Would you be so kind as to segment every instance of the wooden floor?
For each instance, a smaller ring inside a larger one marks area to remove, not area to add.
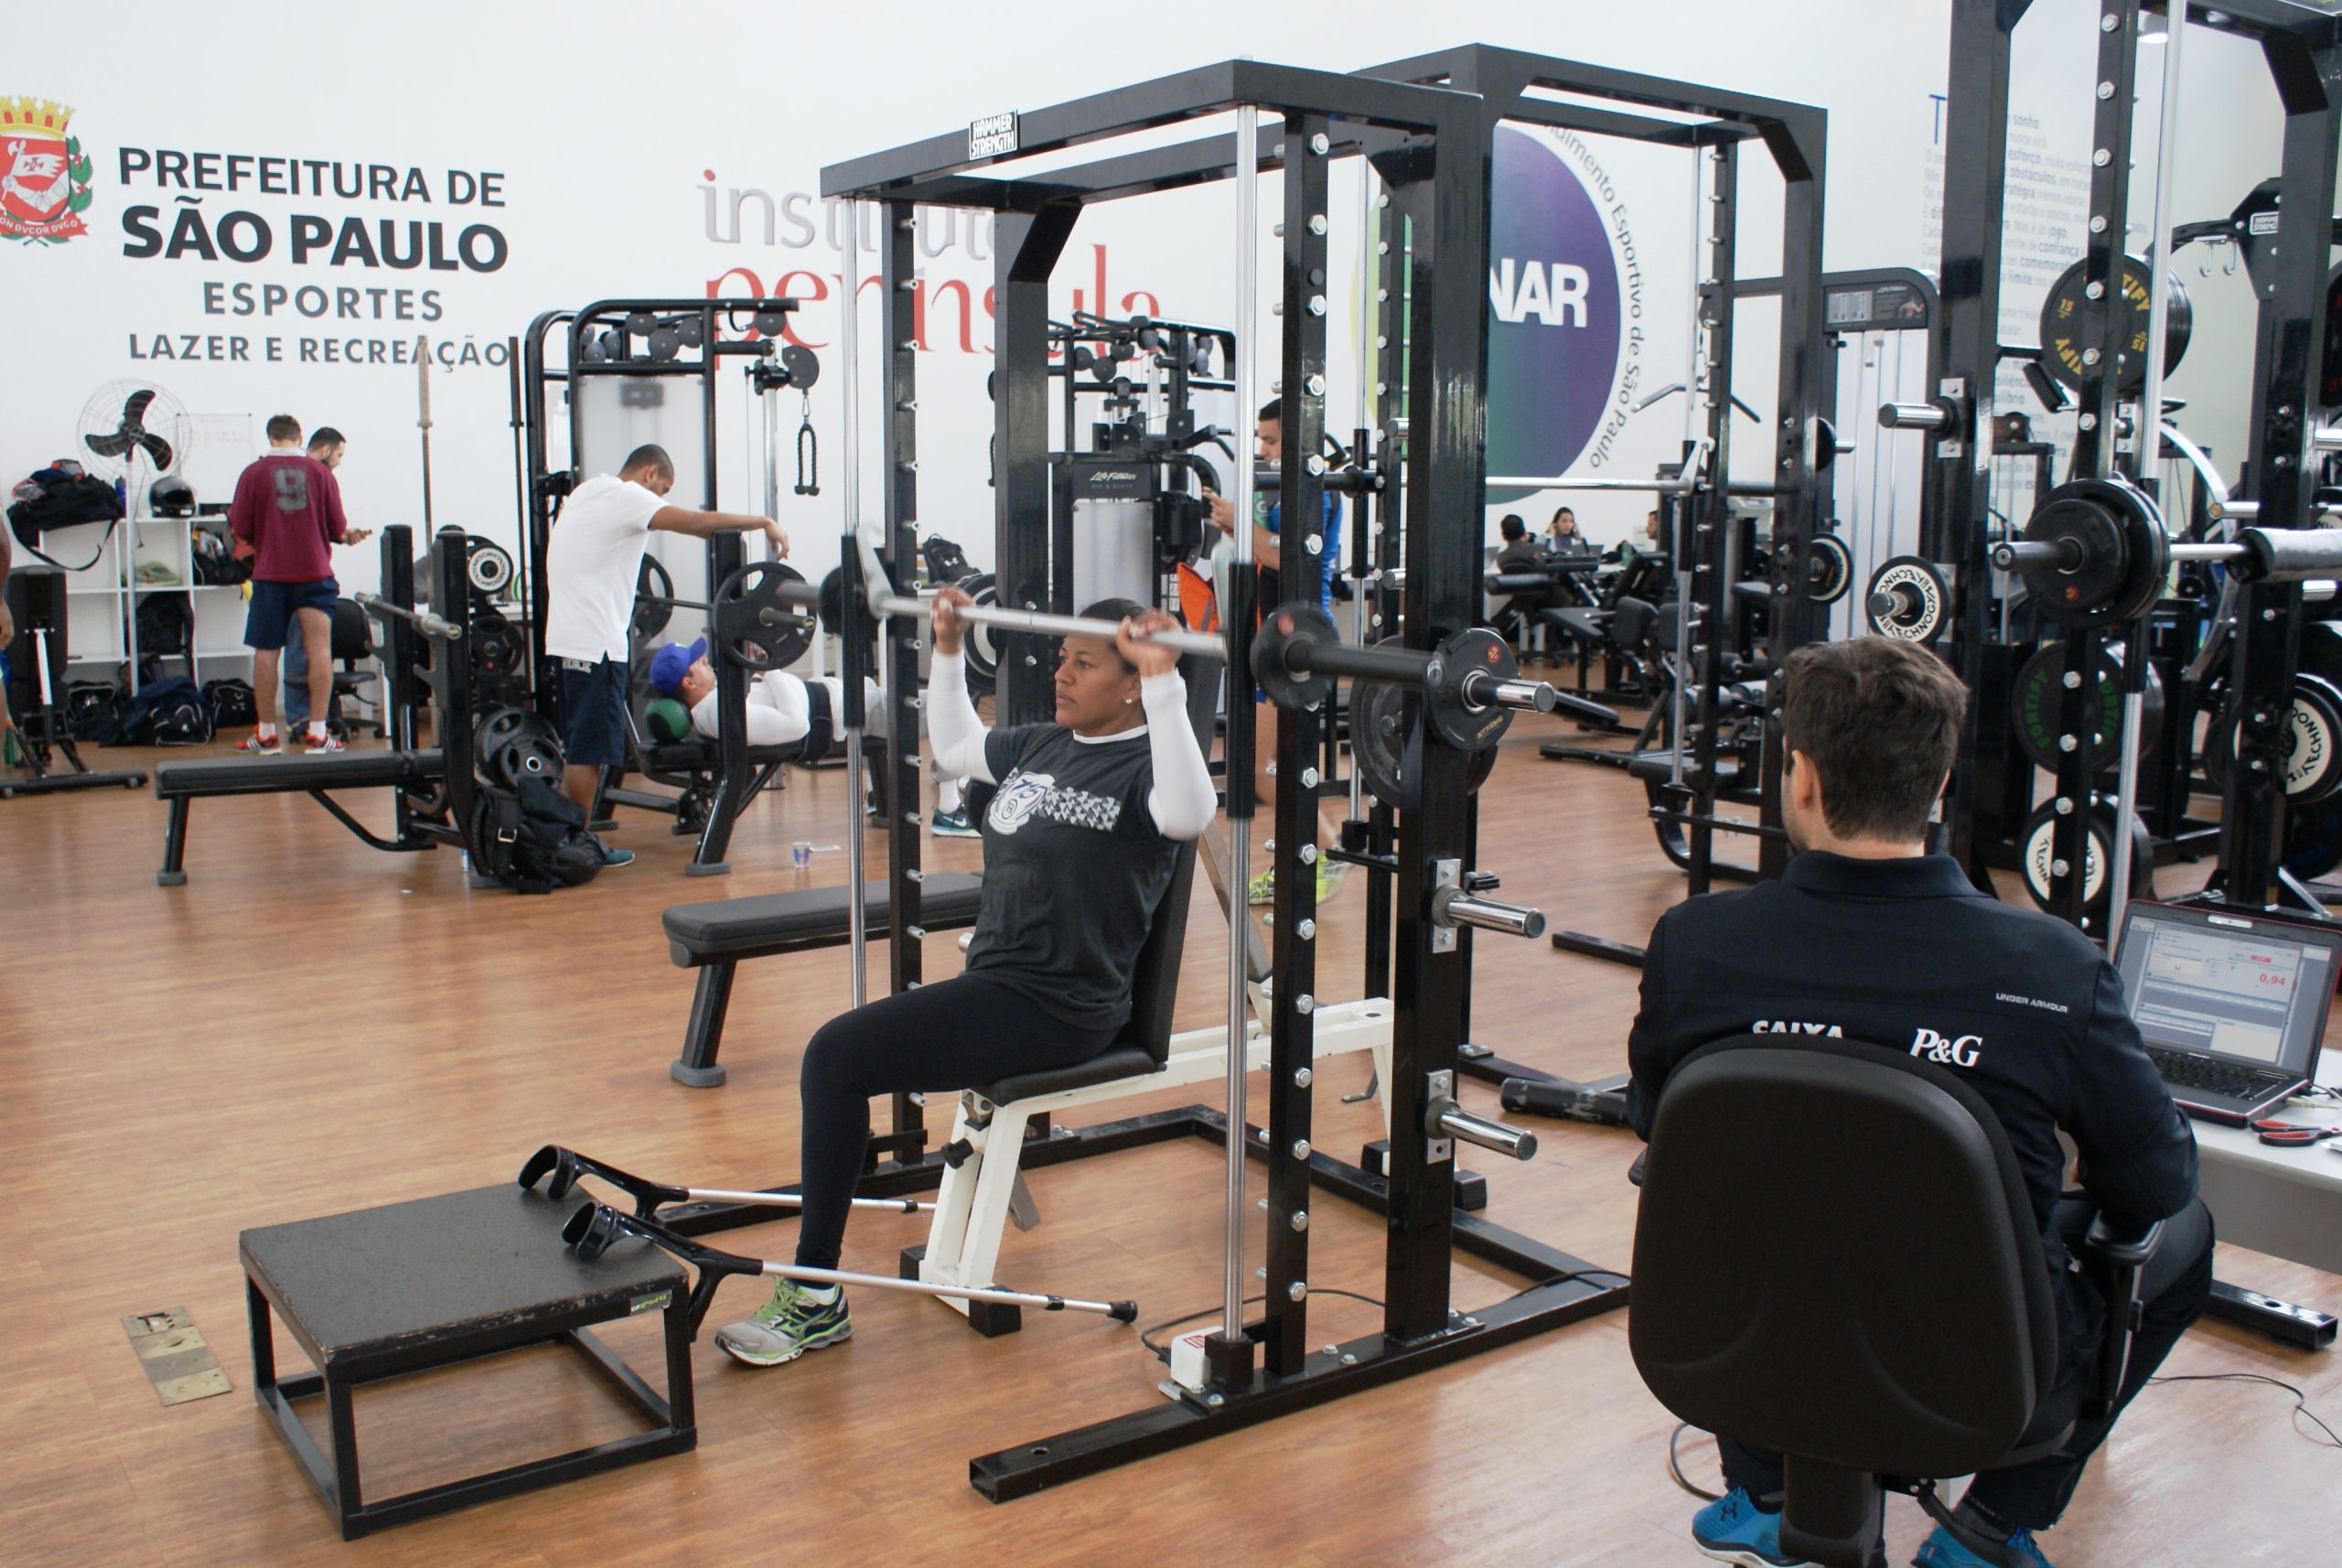
[[[688,846],[655,817],[629,812],[618,838],[640,858],[585,888],[540,898],[466,890],[455,854],[371,852],[301,796],[199,802],[182,889],[156,888],[165,809],[145,793],[104,792],[0,803],[0,1563],[10,1564],[723,1564],[894,1562],[1616,1564],[1689,1563],[1691,1499],[1666,1475],[1668,1417],[1645,1392],[1628,1359],[1623,1314],[1025,1501],[994,1508],[967,1487],[969,1457],[1155,1402],[1161,1369],[1125,1327],[1090,1318],[1033,1317],[1023,1334],[986,1342],[932,1301],[866,1291],[855,1298],[856,1337],[794,1367],[755,1373],[699,1348],[697,1452],[344,1543],[252,1401],[235,1239],[242,1229],[502,1181],[538,1144],[561,1141],[661,1178],[736,1187],[794,1178],[799,1046],[848,995],[843,951],[763,961],[743,970],[726,1039],[729,1087],[695,1092],[669,1081],[693,978],[667,963],[657,915],[669,903],[843,880],[843,855],[822,854],[808,878],[789,869],[788,841],[841,842],[846,791],[834,772],[800,775],[757,804],[736,841],[728,881],[685,880]],[[2062,1566],[2337,1562],[2342,1458],[2294,1429],[2287,1397],[2261,1384],[2179,1383],[2144,1392],[2046,1545]],[[1138,1299],[1147,1325],[1218,1302],[1221,1163],[1198,1141],[1040,1172],[1041,1229],[1008,1237],[999,1273],[1016,1288]],[[1679,891],[1623,773],[1537,757],[1557,723],[1524,720],[1484,794],[1481,838],[1508,897],[1541,906],[1552,922],[1636,941]],[[573,1359],[538,1350],[360,1395],[375,1497],[618,1434],[627,1422]],[[1620,1070],[1635,973],[1530,942],[1481,940],[1474,1035],[1507,1055],[1577,1077]],[[1601,1263],[1628,1263],[1634,1208],[1627,1133],[1554,1125],[1531,1165],[1467,1158],[1492,1177],[1491,1217]],[[125,1313],[188,1307],[237,1385],[229,1396],[161,1409],[118,1325]],[[2257,1370],[2302,1386],[2328,1420],[2342,1418],[2342,1363],[2206,1325],[2182,1343],[2169,1371]],[[1378,1294],[1379,1227],[1330,1199],[1313,1228],[1313,1284]],[[1224,1017],[1225,924],[1209,897],[1198,899],[1180,1005],[1184,1027]],[[2341,1313],[2342,1280],[2224,1247],[2223,1277]],[[1321,995],[1355,994],[1362,894],[1355,875],[1326,916]],[[856,1215],[846,1265],[885,1273],[924,1229],[909,1217]],[[1353,1159],[1374,1118],[1319,1096],[1320,1146]],[[1319,1296],[1312,1333],[1347,1338],[1380,1321],[1366,1305]],[[1498,1301],[1520,1283],[1459,1266],[1454,1294],[1465,1308]],[[732,1234],[726,1245],[786,1255],[787,1223]],[[1922,1535],[1911,1504],[1889,1510],[1897,1563]],[[1694,1437],[1684,1447],[1693,1478],[1714,1485],[1714,1447]],[[931,843],[930,865],[973,867],[976,845]],[[1363,1058],[1322,1073],[1327,1091],[1363,1088]],[[647,1324],[610,1337],[647,1362]],[[929,972],[951,972],[955,948],[935,938]]]

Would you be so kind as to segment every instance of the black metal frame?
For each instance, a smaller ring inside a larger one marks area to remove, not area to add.
[[[520,597],[528,609],[529,686],[540,715],[558,719],[557,662],[543,648],[550,591],[543,563],[560,501],[578,476],[580,430],[573,407],[566,465],[551,467],[548,389],[594,378],[697,378],[702,405],[703,510],[715,509],[718,484],[716,392],[725,359],[753,359],[762,371],[755,389],[767,395],[790,383],[774,338],[725,338],[722,328],[739,329],[739,316],[793,312],[797,302],[785,298],[725,297],[696,299],[607,299],[577,309],[546,311],[535,318],[520,342],[519,368],[513,382],[516,446],[524,499]],[[719,722],[714,782],[704,792],[704,820],[686,875],[724,875],[729,840],[740,812],[779,772],[751,762],[746,735],[747,676],[728,660],[715,660]],[[696,322],[701,342],[662,360],[637,355],[627,318],[639,312],[667,328],[678,321]],[[606,779],[596,804],[624,804],[673,814],[695,783],[644,769],[645,777],[683,789],[674,798],[624,789],[622,768]],[[725,532],[707,541],[707,594],[746,561],[739,535]],[[615,333],[618,355],[599,360],[588,359],[586,345]],[[564,343],[565,363],[555,369],[546,349],[557,331]]]
[[[1248,61],[1228,61],[1014,117],[1015,150],[973,156],[973,133],[955,133],[824,169],[824,196],[884,202],[895,235],[915,204],[977,207],[996,214],[995,508],[1001,603],[1069,612],[1069,570],[1054,570],[1050,499],[1047,293],[1050,271],[1087,205],[1230,177],[1237,138],[1220,135],[1022,179],[986,176],[992,166],[1230,111],[1281,115],[1258,166],[1286,171],[1288,218],[1323,210],[1324,167],[1332,156],[1368,156],[1413,230],[1414,343],[1409,512],[1424,518],[1466,513],[1479,499],[1488,190],[1478,99],[1453,91]],[[1400,1133],[1380,1196],[1388,1221],[1383,1330],[1362,1360],[1307,1354],[1306,1231],[1273,1226],[1264,1318],[1215,1339],[1215,1389],[1166,1413],[1153,1409],[975,1463],[977,1487],[1002,1499],[1231,1429],[1624,1304],[1625,1286],[1556,1285],[1506,1318],[1504,1333],[1454,1316],[1447,1305],[1453,1251],[1472,1231],[1455,1206],[1454,1159],[1434,1159],[1427,1138]],[[1465,753],[1433,746],[1423,760],[1425,808],[1400,818],[1392,1112],[1395,1127],[1422,1128],[1434,1072],[1452,1071],[1466,1024],[1469,957],[1462,943],[1441,942],[1429,915],[1436,860],[1462,860],[1472,847]],[[1298,1151],[1310,1114],[1310,984],[1316,870],[1299,853],[1313,841],[1320,714],[1281,713],[1274,1002],[1272,1014],[1269,1120],[1275,1149]],[[1283,392],[1289,452],[1313,453],[1323,427],[1322,334],[1325,237],[1291,220],[1284,225]],[[1481,575],[1477,538],[1418,528],[1405,539],[1407,642],[1426,650],[1474,619]],[[909,541],[908,357],[890,315],[886,356],[890,523],[897,549]],[[1214,1113],[1197,1108],[1039,1143],[1026,1153],[1045,1160],[1204,1132]],[[1046,717],[1047,677],[1035,638],[1003,639],[998,694],[1002,723]],[[1298,459],[1282,465],[1283,548],[1307,550],[1320,531],[1325,478]],[[1270,1159],[1272,1200],[1300,1213],[1324,1155]],[[1250,816],[1251,725],[1229,726],[1230,814]],[[1247,667],[1253,619],[1250,575],[1239,574],[1228,607],[1231,660]],[[1541,1249],[1516,1257],[1524,1273],[1572,1273],[1586,1266]],[[875,1181],[929,1180],[929,1161]],[[898,916],[897,929],[916,924],[915,904]]]
[[[1954,631],[1950,658],[1972,693],[1985,690],[1985,663],[1993,639],[1989,494],[1994,378],[2007,349],[1998,341],[2011,37],[2032,0],[1954,0],[1947,115],[1941,389],[1960,417],[1930,435],[1939,482],[1931,537],[1952,571]],[[2279,248],[2260,306],[2260,360],[2248,469],[2263,526],[2307,526],[2313,487],[2302,475],[2324,326],[2328,220],[2342,106],[2330,84],[2342,45],[2336,16],[2282,0],[2243,0],[2239,5],[2187,5],[2186,21],[2259,40],[2285,113],[2280,199],[2317,215],[2316,242]],[[2245,716],[2222,811],[2220,886],[2240,903],[2261,907],[2287,897],[2318,909],[2315,896],[2287,886],[2279,864],[2283,828],[2281,757],[2298,644],[2299,585],[2259,584],[2247,591],[2231,678]],[[2126,328],[2109,303],[2128,212],[2139,15],[2169,5],[2101,0],[2090,220],[2084,258],[2081,341],[2098,345],[2098,360],[2084,367],[2071,478],[2107,478],[2117,472],[2121,400],[2112,372]],[[2057,769],[2050,899],[2057,914],[2088,930],[2085,840],[2101,765],[2092,709],[2103,633],[2068,628],[2061,732],[2075,742]],[[1947,846],[1982,887],[1991,886],[1975,826],[1993,807],[1979,800],[1979,725],[2004,720],[1971,703],[1946,813]],[[2143,626],[2131,637],[2125,688],[2136,692],[2144,679],[2147,639]],[[2129,854],[2127,824],[2116,824],[2111,850]]]

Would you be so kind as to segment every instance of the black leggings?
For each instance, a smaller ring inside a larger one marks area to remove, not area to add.
[[[800,1071],[802,1219],[795,1262],[803,1266],[835,1269],[869,1136],[869,1100],[880,1094],[955,1091],[1013,1075],[1074,1065],[1106,1050],[1118,1030],[1068,1026],[1007,986],[977,975],[962,975],[876,1001],[835,1018],[818,1030],[806,1048]]]

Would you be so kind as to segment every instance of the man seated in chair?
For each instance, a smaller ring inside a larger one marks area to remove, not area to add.
[[[1799,650],[1785,663],[1783,820],[1795,855],[1779,880],[1684,902],[1662,916],[1647,946],[1639,1010],[1630,1038],[1629,1117],[1646,1139],[1671,1071],[1703,1044],[1750,1034],[1821,1034],[1908,1050],[1965,1080],[1992,1109],[2012,1144],[2037,1218],[2058,1304],[2061,1389],[2090,1374],[2105,1329],[2105,1302],[2072,1251],[2099,1212],[2126,1235],[2169,1221],[2140,1285],[2144,1316],[2112,1411],[2080,1423],[2057,1454],[1976,1477],[1953,1517],[1980,1544],[2020,1563],[2048,1563],[2032,1535],[2055,1525],[2109,1429],[2203,1308],[2211,1285],[2211,1219],[2197,1200],[2194,1135],[2145,1054],[2116,971],[2083,934],[2048,915],[2007,905],[1974,887],[1951,857],[1927,854],[1930,815],[1953,760],[1968,693],[1935,654],[1907,642],[1865,637]],[[1795,1563],[1780,1551],[1781,1457],[1718,1434],[1728,1493],[1692,1520],[1694,1543],[1709,1558],[1760,1568]],[[1920,1548],[1918,1568],[1966,1568],[1992,1561],[1941,1527]],[[2061,1130],[2079,1149],[2081,1194],[2065,1197]]]

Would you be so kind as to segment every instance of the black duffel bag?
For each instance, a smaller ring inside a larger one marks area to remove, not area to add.
[[[216,730],[237,729],[256,724],[256,700],[254,691],[248,682],[237,678],[223,678],[204,682],[202,691]]]
[[[548,779],[532,776],[521,779],[517,791],[483,781],[478,782],[467,837],[473,873],[521,893],[541,893],[590,882],[602,867],[604,854],[598,843],[586,832],[585,812]]]

